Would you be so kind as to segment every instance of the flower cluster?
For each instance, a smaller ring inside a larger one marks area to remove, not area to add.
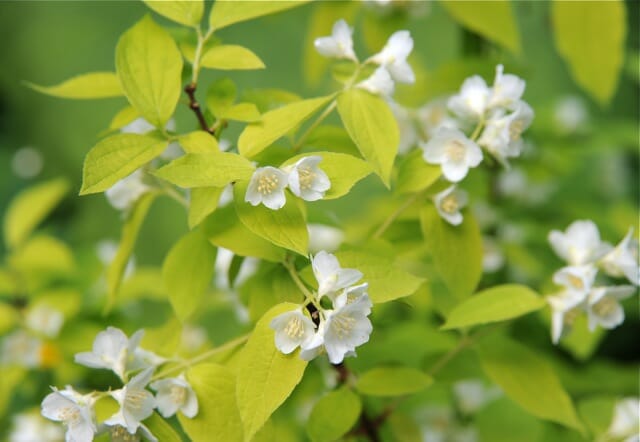
[[[299,160],[293,165],[281,169],[270,166],[257,168],[253,174],[246,192],[245,201],[255,206],[263,204],[270,209],[277,210],[283,207],[286,203],[285,189],[288,187],[293,194],[307,201],[314,201],[322,199],[331,186],[328,176],[318,166],[323,157],[318,156],[307,156]]]
[[[565,232],[553,231],[549,234],[549,242],[558,256],[567,262],[568,266],[559,269],[553,276],[553,282],[562,287],[561,291],[546,298],[552,309],[552,339],[554,343],[558,342],[566,328],[570,328],[579,314],[586,311],[589,329],[593,331],[598,325],[609,330],[618,326],[624,321],[624,310],[618,301],[630,297],[636,290],[636,286],[640,285],[640,268],[638,264],[638,242],[633,239],[633,229],[631,229],[621,242],[615,247],[601,240],[597,226],[590,220],[580,220],[572,223]],[[597,286],[596,279],[599,269],[612,278],[624,277],[633,285]]]
[[[273,319],[269,326],[275,331],[275,345],[283,354],[289,354],[299,347],[301,348],[300,357],[306,360],[311,360],[325,350],[331,363],[338,364],[342,362],[345,356],[355,356],[355,349],[368,341],[373,326],[367,316],[371,313],[372,304],[367,293],[368,283],[356,284],[364,276],[359,270],[342,268],[334,255],[321,251],[312,258],[312,269],[318,284],[318,289],[308,301],[318,314],[313,316],[316,322],[305,314],[305,306],[301,305],[298,309],[280,314]],[[320,302],[325,295],[331,302],[332,309],[324,308]]]
[[[94,392],[84,395],[76,391],[69,385],[63,391],[52,386],[53,392],[44,398],[41,408],[42,415],[50,420],[62,422],[67,428],[65,440],[78,442],[93,441],[94,435],[109,432],[114,440],[138,440],[142,437],[150,441],[158,441],[142,422],[152,415],[154,409],[158,410],[162,416],[169,418],[179,411],[187,417],[194,418],[198,411],[198,402],[195,393],[183,375],[173,378],[164,378],[151,381],[155,367],[165,362],[165,359],[139,347],[143,334],[142,329],[129,338],[119,329],[109,326],[106,331],[99,332],[94,341],[92,351],[76,354],[75,362],[93,368],[109,369],[119,376],[124,384],[122,388],[105,392]],[[94,410],[96,402],[109,395],[119,403],[119,410],[102,423],[97,423]],[[156,391],[156,396],[147,390],[147,386]],[[129,375],[134,373],[136,373],[130,380]]]
[[[394,93],[395,83],[413,84],[415,80],[415,75],[407,59],[413,48],[413,40],[408,30],[401,30],[392,34],[381,51],[364,61],[364,65],[372,64],[377,66],[376,70],[367,78],[355,86],[377,95],[388,97]],[[333,26],[331,36],[317,38],[314,43],[317,50],[321,55],[333,58],[350,60],[361,66],[353,48],[352,29],[344,20],[339,20]]]

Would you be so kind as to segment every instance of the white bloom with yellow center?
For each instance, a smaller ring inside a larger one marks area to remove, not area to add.
[[[367,292],[369,284],[367,282],[354,286],[349,287],[343,290],[339,295],[332,299],[334,309],[339,309],[343,307],[348,304],[358,301],[362,296],[368,296]]]
[[[504,163],[507,158],[520,156],[523,146],[521,135],[530,125],[534,116],[534,112],[528,104],[520,100],[516,105],[514,111],[505,115],[504,112],[498,112],[489,118],[483,131],[478,140],[478,144],[492,153],[495,158]]]
[[[457,188],[453,185],[434,196],[434,202],[436,209],[441,217],[450,224],[456,226],[461,224],[463,220],[463,217],[460,210],[466,206],[468,202],[468,198],[467,193]]]
[[[591,290],[597,274],[597,269],[594,265],[586,264],[588,265],[576,266],[570,266],[564,267],[554,273],[553,278],[553,282],[566,288],[567,290],[586,296]]]
[[[119,210],[129,210],[142,195],[150,191],[152,188],[143,182],[144,175],[143,171],[139,169],[128,176],[120,180],[108,189],[105,191],[105,195],[110,204],[115,208]]]
[[[607,435],[611,437],[617,441],[618,440],[625,442],[640,442],[640,398],[634,397],[629,397],[618,401],[615,406],[612,421],[607,431]]]
[[[526,82],[515,75],[511,74],[504,74],[504,69],[503,65],[498,65],[496,68],[496,73],[489,101],[489,107],[510,107],[519,101],[523,94],[526,86]]]
[[[314,275],[319,285],[318,292],[319,297],[338,291],[354,284],[362,278],[363,274],[359,271],[355,269],[345,269],[341,268],[338,259],[332,254],[322,251],[313,256],[311,261]]]
[[[363,89],[373,94],[382,96],[383,97],[389,97],[393,94],[395,85],[388,70],[384,67],[380,65],[371,76],[357,84],[356,87]]]
[[[552,247],[558,256],[563,259],[571,265],[580,265],[594,262],[604,255],[611,247],[611,246],[601,241],[599,232],[597,226],[591,220],[579,220],[574,222],[567,228],[565,232],[554,230],[549,233],[548,239]]]
[[[372,56],[369,60],[386,68],[394,81],[402,83],[413,84],[415,81],[415,76],[411,67],[406,60],[413,48],[413,40],[408,30],[401,30],[394,33],[390,36],[386,44],[380,52]]]
[[[631,228],[621,242],[604,256],[598,263],[603,270],[610,276],[617,277],[625,277],[633,284],[637,286],[640,285],[640,272],[638,246],[638,241],[633,238],[633,228]]]
[[[153,372],[153,368],[148,368],[136,375],[121,389],[110,392],[110,395],[120,404],[120,410],[104,422],[106,426],[120,426],[124,428],[131,434],[135,434],[140,426],[142,421],[151,415],[156,404],[154,396],[144,388],[149,384]]]
[[[96,427],[93,418],[93,407],[94,401],[89,395],[84,396],[74,391],[70,386],[64,390],[58,390],[53,387],[53,392],[46,396],[42,402],[41,408],[41,412],[43,416],[51,420],[61,422],[67,427],[66,436],[66,442],[91,442],[96,432]]]
[[[29,310],[26,316],[26,325],[32,330],[42,334],[50,338],[56,337],[59,333],[64,323],[64,316],[60,311],[45,304],[39,304],[30,309]]]
[[[315,201],[323,198],[326,192],[331,186],[330,180],[324,171],[317,166],[322,160],[322,156],[309,156],[301,159],[296,162],[291,169],[288,175],[288,185],[292,192],[297,196],[307,201]]]
[[[592,289],[587,298],[587,311],[589,328],[592,332],[599,325],[606,329],[612,329],[623,323],[625,315],[624,310],[619,301],[630,297],[636,290],[635,286],[626,285],[621,286],[605,287],[597,287]]]
[[[162,379],[152,382],[149,386],[157,392],[156,397],[156,407],[165,418],[169,418],[179,411],[189,418],[194,418],[198,412],[198,401],[194,391],[182,374],[179,377]]]
[[[491,89],[487,85],[485,81],[482,77],[476,75],[466,79],[461,86],[459,93],[449,98],[447,105],[450,110],[459,117],[474,121],[480,120],[484,115],[487,109],[491,93]]]
[[[272,319],[270,326],[275,332],[275,345],[282,353],[287,354],[291,353],[300,346],[304,346],[310,342],[313,337],[315,329],[314,325],[310,318],[304,315],[301,309],[283,313]]]
[[[431,164],[440,164],[445,178],[451,182],[459,182],[466,176],[470,168],[478,166],[482,160],[482,152],[479,146],[474,142],[468,138],[459,130],[445,127],[441,127],[429,141],[421,144],[423,151],[423,157],[425,161]]]
[[[337,58],[345,58],[357,61],[356,55],[353,49],[353,44],[352,35],[353,31],[343,19],[339,19],[333,26],[331,36],[317,38],[314,42],[314,45],[317,51],[322,55],[326,57]]]
[[[288,178],[286,173],[279,169],[271,166],[266,166],[255,170],[250,181],[244,200],[254,206],[263,204],[270,209],[277,210],[283,207],[286,203],[285,189],[288,184]]]
[[[570,329],[577,318],[583,311],[582,307],[587,295],[583,292],[578,292],[571,290],[565,290],[561,292],[547,297],[546,299],[550,306],[552,311],[552,322],[551,327],[552,343],[557,344],[562,336]]]

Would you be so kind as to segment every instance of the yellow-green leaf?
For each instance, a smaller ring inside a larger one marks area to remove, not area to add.
[[[217,116],[222,119],[227,120],[246,122],[254,122],[260,120],[261,116],[255,104],[251,103],[238,103],[218,112]]]
[[[291,195],[287,195],[287,201],[284,207],[278,210],[269,209],[263,205],[253,206],[244,200],[248,184],[244,183],[236,183],[234,190],[235,207],[239,218],[246,227],[254,233],[276,245],[306,256],[308,252],[308,233],[301,200]]]
[[[168,442],[182,442],[182,439],[175,429],[170,425],[168,421],[161,417],[159,414],[154,412],[152,415],[144,420],[144,424],[149,430],[159,441]]]
[[[607,104],[615,93],[623,63],[627,21],[624,2],[620,0],[614,0],[603,2],[568,2],[553,0],[551,11],[555,42],[560,54],[568,64],[572,75],[576,82],[601,104]]]
[[[499,0],[487,2],[441,0],[440,4],[463,26],[479,34],[488,39],[505,47],[515,53],[519,53],[521,49],[520,35],[519,34],[511,0]]]
[[[83,182],[80,195],[83,195],[105,191],[118,181],[126,177],[164,151],[168,144],[168,141],[153,135],[128,134],[116,134],[101,141],[94,147],[90,151],[85,158],[83,170]]]
[[[175,160],[156,171],[155,175],[172,183],[185,188],[198,187],[221,187],[238,180],[249,180],[254,170],[254,166],[246,158],[234,153],[220,152],[216,153],[199,153],[187,154]]]
[[[106,132],[119,129],[127,125],[132,122],[140,116],[139,112],[132,106],[128,105],[128,106],[119,111],[112,119]]]
[[[69,189],[69,183],[64,179],[55,179],[55,180],[44,182],[31,187],[23,191],[14,198],[8,206],[4,220],[4,237],[6,245],[10,248],[14,248],[24,241],[32,232],[48,215],[59,203]]]
[[[426,163],[422,156],[422,150],[418,149],[407,155],[402,161],[399,166],[395,190],[399,194],[418,192],[428,188],[438,180],[442,174],[440,165],[433,165]]]
[[[173,113],[181,93],[182,56],[171,36],[147,16],[123,34],[116,47],[116,70],[125,94],[129,101],[140,113],[145,119],[155,126],[162,129]]]
[[[40,86],[26,81],[27,86],[41,93],[62,98],[77,99],[92,99],[118,97],[123,95],[123,91],[118,78],[115,73],[109,72],[94,72],[75,76],[59,84],[51,86]]]
[[[364,157],[372,166],[374,170],[388,187],[389,185],[391,172],[399,144],[399,130],[395,119],[387,103],[379,97],[358,89],[352,89],[341,94],[338,99],[338,110],[343,123],[347,131]]]
[[[243,442],[243,428],[236,398],[236,381],[234,375],[228,368],[215,364],[207,363],[197,365],[189,369],[187,373],[187,379],[197,396],[199,407],[198,414],[193,418],[187,418],[178,412],[178,418],[184,430],[192,441],[207,441],[211,440],[229,442]]]
[[[264,64],[258,56],[250,50],[244,47],[237,45],[219,45],[211,48],[204,53],[200,62],[202,67],[221,70],[252,70],[265,68]]]
[[[515,318],[540,309],[546,305],[545,300],[532,290],[525,286],[514,284],[508,284],[495,287],[481,292],[464,301],[450,312],[442,329],[451,329],[502,321]]]
[[[262,119],[258,122],[248,125],[241,134],[238,141],[238,148],[240,153],[246,157],[253,157],[298,126],[331,100],[333,96],[327,96],[318,98],[310,99],[294,102],[263,114]]]
[[[143,0],[148,7],[158,13],[178,23],[188,26],[194,26],[199,25],[203,15],[204,9],[204,4],[203,0]]]
[[[195,188],[191,190],[188,217],[188,226],[192,229],[203,221],[208,216],[216,210],[221,195],[224,188],[220,187],[203,187],[199,188]]]
[[[307,433],[313,442],[329,442],[338,440],[352,428],[359,418],[362,407],[361,401],[358,395],[354,394],[348,387],[343,387],[325,395],[317,402],[312,410],[307,423]]]
[[[214,136],[204,131],[195,131],[179,137],[178,142],[182,148],[187,154],[216,153],[220,151],[218,143]]]
[[[299,351],[286,355],[282,354],[275,346],[274,339],[274,332],[269,326],[272,319],[279,314],[299,308],[297,304],[283,303],[277,305],[271,309],[258,321],[252,334],[242,351],[238,365],[237,380],[237,398],[244,429],[244,440],[248,442],[265,423],[271,415],[289,396],[302,378],[307,362],[299,358]]]
[[[431,377],[421,371],[414,368],[406,367],[377,367],[363,374],[358,380],[356,384],[356,389],[363,394],[374,396],[400,396],[415,393],[424,389],[430,385],[434,381]]]
[[[278,1],[266,0],[219,0],[214,3],[210,15],[209,21],[212,28],[216,30],[240,22],[289,9],[306,3],[311,0],[282,0]]]
[[[583,428],[579,420],[571,399],[563,387],[552,368],[543,357],[536,352],[512,340],[502,337],[496,337],[481,341],[477,348],[482,367],[488,377],[501,387],[505,394],[528,412],[542,419],[550,420],[579,430]]]
[[[69,274],[75,269],[75,262],[73,254],[71,250],[65,243],[54,237],[43,235],[36,235],[31,238],[14,251],[7,259],[11,267],[21,273],[27,281],[22,281],[27,285],[35,280],[48,274],[53,275],[60,275]]]
[[[186,320],[199,306],[213,277],[216,254],[216,250],[209,242],[203,233],[197,230],[186,234],[171,248],[164,261],[162,269],[163,280],[169,294],[169,300],[178,318],[182,321]]]

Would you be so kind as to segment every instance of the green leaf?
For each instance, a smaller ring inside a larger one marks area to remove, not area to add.
[[[295,156],[287,160],[281,167],[285,167],[293,164],[300,159],[309,156],[318,156],[322,157],[322,161],[317,166],[326,173],[331,183],[331,187],[325,194],[324,199],[333,199],[338,198],[348,193],[351,188],[359,181],[369,175],[372,171],[370,165],[360,159],[347,154],[328,152],[311,152]]]
[[[506,284],[483,291],[464,301],[451,311],[446,322],[442,328],[443,330],[473,326],[512,319],[543,308],[546,304],[543,298],[532,290],[525,286],[514,284]]]
[[[391,172],[399,144],[399,130],[395,119],[388,105],[379,97],[362,90],[352,89],[341,94],[338,99],[338,110],[343,123],[347,131],[366,160],[370,162],[374,169],[388,188]]]
[[[429,386],[434,381],[431,377],[421,371],[414,368],[404,367],[377,367],[363,374],[358,380],[356,384],[356,389],[363,394],[374,396],[400,396],[418,392]]]
[[[190,195],[190,200],[188,216],[188,224],[191,229],[198,225],[208,216],[216,210],[221,195],[224,188],[211,187],[192,188]]]
[[[395,191],[400,194],[419,192],[430,187],[439,179],[442,173],[440,165],[432,165],[425,162],[422,156],[422,150],[417,149],[406,156],[402,161],[399,166],[398,174]]]
[[[307,433],[312,441],[317,442],[329,442],[338,440],[352,428],[359,418],[362,407],[360,398],[347,387],[343,387],[325,395],[317,402],[312,410],[307,423]]]
[[[182,148],[187,154],[216,153],[220,152],[219,146],[216,138],[212,135],[206,132],[198,130],[179,137],[178,142]]]
[[[311,0],[284,0],[275,2],[271,1],[249,0],[235,0],[231,1],[225,0],[214,2],[210,15],[209,22],[212,29],[217,30],[233,24],[296,7],[304,4]]]
[[[539,354],[516,342],[502,337],[494,337],[490,339],[486,339],[477,344],[477,349],[483,369],[489,378],[501,387],[505,394],[528,412],[539,418],[553,421],[579,430],[583,428],[579,420],[570,397],[564,389],[550,365]]]
[[[178,23],[188,26],[196,26],[200,24],[204,10],[204,2],[201,0],[143,0],[148,7],[158,13]]]
[[[149,430],[159,441],[168,442],[182,442],[182,439],[175,429],[163,418],[159,414],[154,412],[152,415],[144,420],[144,424]]]
[[[237,45],[219,45],[211,48],[203,54],[200,62],[201,66],[207,68],[221,70],[247,70],[264,69],[265,65],[257,55],[247,48]]]
[[[269,326],[272,319],[279,314],[299,308],[297,304],[283,303],[272,308],[258,321],[252,334],[242,351],[238,365],[237,382],[237,399],[244,427],[244,435],[245,441],[249,441],[253,436],[265,423],[271,415],[290,395],[303,376],[307,363],[299,357],[299,351],[286,355],[282,354],[274,345],[274,333]]]
[[[343,268],[354,268],[360,270],[364,275],[362,281],[369,283],[368,293],[373,303],[381,303],[411,295],[417,290],[424,281],[424,279],[414,276],[401,268],[391,259],[370,253],[358,251],[343,251],[335,254]]]
[[[172,37],[148,16],[146,16],[122,35],[117,45],[116,52],[116,70],[125,94],[129,101],[140,113],[145,119],[162,130],[175,110],[181,91],[182,57]]]
[[[490,2],[457,1],[441,0],[440,4],[463,26],[494,42],[499,44],[516,53],[520,53],[521,49],[520,37],[515,19],[515,15],[512,6],[512,2],[508,0],[498,0]]]
[[[287,194],[287,201],[284,207],[278,210],[272,210],[261,204],[255,207],[244,201],[248,183],[236,183],[234,190],[235,207],[238,217],[245,226],[254,233],[276,245],[306,256],[308,252],[308,234],[302,200]]]
[[[206,234],[210,242],[217,246],[226,248],[238,255],[256,257],[269,261],[276,262],[281,262],[285,256],[285,250],[278,247],[250,230],[240,221],[233,205],[216,209],[216,212],[205,220],[203,226]]]
[[[568,64],[572,75],[576,82],[602,105],[609,103],[615,92],[623,65],[627,20],[623,1],[615,0],[604,2],[565,2],[553,0],[551,10],[553,27],[556,45],[560,54]]]
[[[106,132],[117,130],[127,125],[135,120],[141,116],[136,109],[129,105],[128,106],[119,111],[112,119]]]
[[[28,280],[22,282],[27,285],[35,280],[39,278],[44,278],[50,275],[60,275],[69,274],[75,269],[75,262],[72,251],[66,244],[54,237],[42,235],[36,235],[28,240],[18,248],[8,257],[8,261],[11,267],[21,273],[23,278]]]
[[[216,153],[200,153],[186,154],[154,172],[156,176],[179,186],[187,188],[198,187],[223,187],[232,182],[240,180],[249,180],[254,170],[254,166],[246,158],[234,153],[220,152]]]
[[[218,440],[228,442],[243,442],[243,427],[238,408],[236,397],[236,381],[232,372],[226,367],[215,364],[208,363],[196,365],[187,371],[187,378],[197,396],[199,408],[198,413],[194,418],[187,418],[178,412],[178,418],[184,430],[191,440],[197,441]]]
[[[331,100],[334,96],[327,96],[323,97],[294,102],[263,114],[261,121],[247,126],[241,134],[238,141],[238,147],[240,154],[249,158],[255,156],[280,138],[291,131],[314,114],[319,109]]]
[[[23,191],[14,198],[8,206],[4,220],[4,237],[6,245],[10,248],[14,248],[23,242],[60,202],[69,189],[69,183],[64,179],[56,179],[32,186]]]
[[[217,117],[226,120],[246,122],[255,122],[260,120],[261,116],[255,104],[251,103],[239,103],[218,112]]]
[[[482,240],[480,230],[476,220],[468,210],[464,214],[464,222],[458,226],[452,226],[441,218],[433,205],[429,204],[422,209],[420,215],[420,220],[426,246],[433,259],[435,270],[442,279],[454,300],[461,300],[473,293],[482,275]]]
[[[85,158],[83,170],[83,182],[80,195],[90,194],[105,191],[113,185],[153,159],[166,149],[168,141],[152,135],[127,134],[117,134],[102,140],[94,147],[90,151]]]
[[[114,304],[130,257],[133,251],[138,234],[152,203],[157,195],[154,193],[148,193],[141,196],[135,204],[124,223],[121,236],[119,247],[115,257],[107,270],[108,298],[107,304],[104,310],[109,311]]]
[[[115,73],[109,72],[94,72],[76,76],[61,83],[53,86],[40,86],[26,81],[26,85],[35,90],[44,94],[63,98],[76,99],[92,99],[118,97],[123,95],[123,91],[118,78]]]
[[[593,436],[597,436],[593,439],[599,440],[598,436],[600,436],[607,432],[612,422],[615,406],[617,401],[615,397],[607,396],[597,396],[582,400],[578,404],[578,411],[580,416],[589,429]]]
[[[207,91],[206,103],[208,108],[214,115],[218,116],[218,113],[223,111],[232,106],[236,99],[237,93],[237,87],[232,79],[224,77],[213,82]]]
[[[199,306],[213,277],[214,268],[216,257],[216,250],[209,242],[204,234],[199,231],[192,231],[184,236],[171,248],[164,261],[162,269],[163,280],[169,294],[169,300],[178,318],[184,322]]]

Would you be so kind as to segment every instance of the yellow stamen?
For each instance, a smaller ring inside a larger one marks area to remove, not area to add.
[[[267,195],[273,192],[277,188],[279,181],[279,177],[275,174],[265,174],[259,177],[258,184],[258,191],[263,195]]]
[[[452,140],[454,141],[450,141],[445,150],[448,157],[455,162],[461,162],[465,157],[466,150],[463,144],[456,140]]]

